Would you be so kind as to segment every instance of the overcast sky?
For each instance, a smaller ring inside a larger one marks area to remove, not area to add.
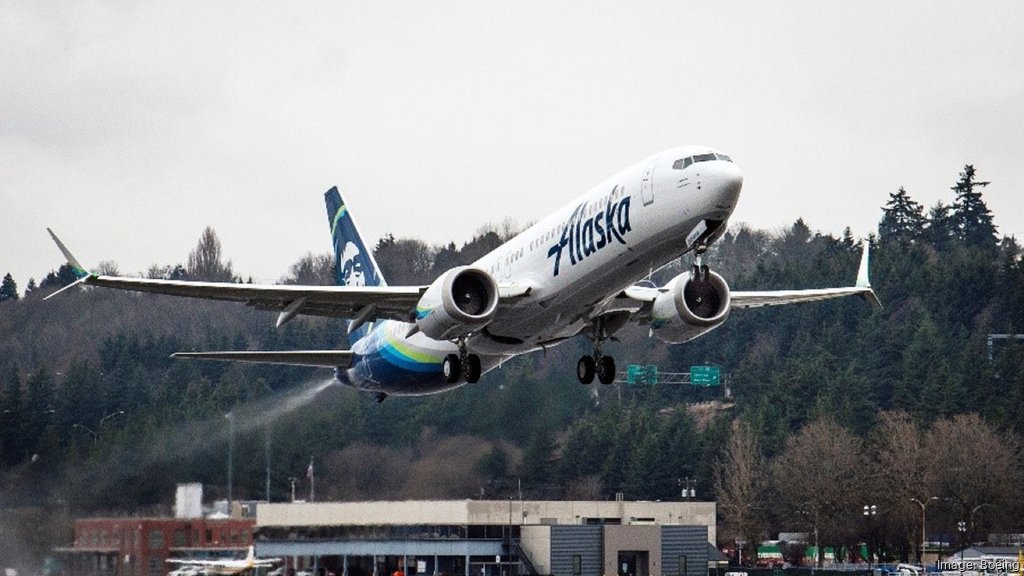
[[[322,191],[337,184],[371,244],[385,233],[462,244],[483,224],[510,216],[522,223],[536,220],[625,166],[672,145],[707,144],[732,155],[746,177],[734,221],[777,230],[802,217],[814,229],[838,234],[848,225],[858,237],[874,231],[889,193],[902,185],[922,205],[953,201],[949,188],[966,162],[993,184],[983,191],[1001,234],[1024,235],[1024,2],[825,2],[381,2],[135,2],[7,0],[0,5],[0,274],[12,272],[20,288],[63,262],[44,230],[52,226],[86,266],[112,259],[124,273],[140,273],[153,264],[184,263],[206,225],[214,226],[237,273],[274,282],[304,253],[330,250]]]

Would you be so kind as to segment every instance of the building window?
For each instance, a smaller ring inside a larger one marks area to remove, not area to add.
[[[687,572],[687,555],[679,555],[678,560],[678,576],[685,576]]]
[[[186,534],[184,529],[177,529],[174,534],[173,539],[173,545],[176,547],[186,547]]]
[[[164,548],[165,544],[163,530],[152,530],[149,534],[149,550],[159,550]]]
[[[582,559],[581,555],[573,555],[573,575],[578,576],[582,574]]]

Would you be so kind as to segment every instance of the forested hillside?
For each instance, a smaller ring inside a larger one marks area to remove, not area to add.
[[[1024,501],[1019,492],[1020,436],[1024,431],[1024,348],[1012,340],[988,341],[989,334],[1014,334],[1024,323],[1024,268],[1021,248],[1013,238],[999,238],[973,167],[966,166],[947,203],[924,209],[903,188],[891,194],[872,244],[871,281],[886,308],[878,312],[859,299],[734,312],[722,327],[691,343],[672,347],[647,337],[645,328],[629,327],[606,349],[621,363],[657,364],[661,371],[686,371],[691,364],[716,364],[729,374],[736,405],[712,418],[698,417],[691,403],[708,398],[708,391],[661,385],[651,387],[581,386],[574,377],[575,360],[587,347],[583,339],[510,361],[475,384],[429,398],[392,398],[379,405],[370,396],[334,385],[321,391],[329,371],[170,360],[180,350],[328,348],[342,345],[342,322],[300,318],[276,330],[273,316],[238,305],[78,288],[45,302],[41,297],[74,279],[62,268],[20,296],[9,274],[0,290],[0,506],[76,514],[117,514],[169,507],[175,482],[203,482],[208,496],[226,498],[229,431],[234,428],[234,498],[264,499],[270,466],[270,499],[286,500],[295,477],[302,495],[310,457],[315,462],[317,499],[416,498],[477,498],[538,497],[673,499],[685,481],[695,482],[698,499],[719,499],[721,537],[759,538],[779,529],[820,530],[824,543],[864,541],[861,505],[876,504],[884,511],[874,528],[875,543],[904,558],[912,553],[918,508],[909,499],[946,498],[928,510],[938,527],[970,515],[972,536],[999,529],[1020,532]],[[798,219],[788,230],[773,232],[736,227],[719,240],[705,260],[738,290],[852,285],[861,251],[858,238],[820,234]],[[390,284],[427,283],[452,265],[470,262],[496,246],[514,229],[507,221],[461,246],[432,247],[414,239],[385,237],[376,245],[376,256]],[[148,273],[156,277],[236,279],[210,229],[184,265],[155,264]],[[310,254],[295,265],[283,282],[331,282],[331,257]],[[677,263],[654,275],[662,283],[683,270]]]

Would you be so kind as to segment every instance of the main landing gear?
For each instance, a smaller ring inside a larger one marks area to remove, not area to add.
[[[577,377],[581,384],[591,384],[596,376],[602,384],[611,384],[616,376],[616,367],[614,358],[603,355],[602,347],[604,341],[609,338],[603,322],[600,318],[594,322],[593,334],[594,350],[592,356],[582,356],[577,363]]]
[[[614,381],[616,374],[616,367],[614,359],[610,356],[606,356],[595,353],[595,356],[582,356],[579,360],[577,366],[577,376],[581,384],[590,384],[593,382],[595,375],[602,384],[610,384]]]
[[[475,383],[479,381],[482,371],[480,359],[478,355],[468,353],[464,342],[459,342],[459,354],[448,354],[444,359],[442,363],[442,371],[445,382],[453,384],[459,381],[460,377],[468,383]]]

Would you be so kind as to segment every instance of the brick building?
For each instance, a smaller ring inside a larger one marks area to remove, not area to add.
[[[165,561],[169,558],[208,558],[243,555],[252,544],[255,522],[253,518],[210,519],[206,518],[97,518],[76,520],[74,529],[75,537],[73,546],[55,549],[63,559],[64,573],[68,576],[165,576],[172,567]]]

